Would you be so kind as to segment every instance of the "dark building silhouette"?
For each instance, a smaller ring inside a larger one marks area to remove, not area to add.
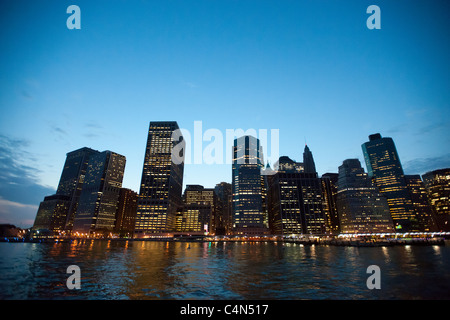
[[[307,145],[305,145],[303,156],[303,160],[304,170],[305,173],[314,173],[318,172],[316,170],[315,164],[312,153]]]
[[[364,171],[358,159],[346,159],[339,168],[339,173],[337,185],[338,188],[336,200],[337,209],[339,216],[340,228],[342,233],[368,233],[393,232],[393,224],[386,198],[381,195],[378,190]]]
[[[228,235],[232,233],[233,220],[232,217],[232,188],[231,184],[225,182],[221,182],[215,186],[215,192],[217,200],[216,211],[215,219],[216,235]]]
[[[406,183],[402,166],[394,143],[392,138],[386,137],[382,138],[380,134],[378,133],[369,136],[369,141],[363,144],[362,148],[369,176],[373,179],[380,192],[385,196],[388,202],[392,218],[395,225],[396,231],[401,232],[414,231],[418,231],[420,228],[414,212],[410,195]]]
[[[32,229],[35,230],[47,230],[56,233],[64,231],[66,223],[67,214],[68,214],[71,202],[69,196],[55,194],[51,196],[46,196],[40,204]]]
[[[91,156],[87,167],[85,179],[78,203],[78,207],[74,219],[73,228],[72,232],[80,234],[91,234],[94,232],[111,232],[114,230],[118,199],[122,183],[126,160],[124,156],[110,151],[105,151]]]
[[[322,191],[324,207],[324,215],[327,232],[331,233],[336,235],[340,233],[339,217],[336,204],[337,192],[338,173],[326,173],[322,175],[321,180]]]
[[[114,230],[119,236],[124,237],[132,237],[134,233],[136,213],[137,211],[137,206],[138,194],[132,190],[125,188],[121,188],[119,194],[116,214],[115,221],[115,226]]]
[[[446,168],[444,169],[440,169],[428,172],[422,175],[423,181],[427,190],[430,203],[434,212],[435,217],[438,230],[447,232],[450,231],[450,168]]]
[[[261,173],[261,169],[264,169],[263,162],[263,154],[259,139],[251,136],[244,136],[234,140],[232,170],[233,217],[233,225],[234,233],[240,235],[251,235],[264,234],[268,233],[267,222],[267,209],[265,199],[266,198],[265,181],[264,177]]]
[[[150,123],[139,195],[135,229],[135,237],[145,237],[160,233],[165,233],[175,231],[176,227],[176,219],[177,209],[183,205],[182,200],[183,170],[184,172],[184,149],[180,148],[177,152],[177,148],[183,145],[182,137],[177,122],[171,121],[156,121]],[[172,160],[172,152],[174,156]]]
[[[317,172],[306,172],[299,170],[302,166],[289,158],[285,156],[279,158],[277,174],[267,176],[268,184],[268,202],[269,222],[270,228],[272,233],[278,235],[287,235],[294,234],[313,235],[324,234],[326,231],[325,227],[323,201],[321,187],[321,181],[317,176]],[[311,164],[315,163],[312,156],[308,161]]]

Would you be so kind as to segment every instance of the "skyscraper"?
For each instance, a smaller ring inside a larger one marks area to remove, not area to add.
[[[134,234],[135,222],[137,207],[138,194],[132,190],[125,188],[121,188],[120,190],[117,207],[114,231],[123,237],[130,237]]]
[[[206,232],[214,234],[215,228],[215,216],[217,199],[213,188],[205,188],[200,185],[187,185],[184,194],[184,207],[186,210],[195,208],[199,210],[199,214],[198,217],[202,227],[202,230],[209,230]],[[205,207],[198,207],[192,206],[193,204],[200,205]]]
[[[35,223],[33,227],[35,230],[40,229],[47,229],[53,231],[68,231],[72,230],[73,223],[73,219],[77,209],[79,199],[85,178],[88,162],[91,156],[100,153],[98,151],[85,147],[67,153],[65,163],[61,175],[56,194],[45,198],[41,203],[37,214]]]
[[[321,178],[322,191],[324,207],[324,215],[326,227],[327,231],[333,234],[339,234],[340,231],[339,218],[336,205],[337,191],[338,173],[324,173]]]
[[[338,188],[336,202],[338,214],[339,214],[340,228],[342,233],[368,233],[393,232],[393,226],[387,201],[378,191],[362,167],[358,159],[346,159],[340,167],[339,165]]]
[[[373,179],[380,192],[386,197],[389,205],[391,215],[397,231],[402,232],[419,230],[418,222],[415,216],[410,195],[406,183],[402,166],[394,143],[392,138],[386,137],[382,138],[380,134],[378,133],[369,136],[369,141],[363,144],[362,148],[369,176]]]
[[[215,186],[215,192],[217,200],[215,223],[216,231],[215,229],[216,235],[226,235],[232,233],[232,226],[233,222],[232,217],[232,188],[231,184],[225,182],[221,182]]]
[[[281,156],[279,160],[277,173],[268,177],[268,202],[269,222],[270,228],[273,234],[282,235],[296,234],[311,235],[325,234],[324,212],[321,188],[321,181],[317,176],[317,172],[305,172],[301,163],[296,162],[285,156]],[[309,170],[314,170],[314,161],[310,153],[311,158],[307,159],[310,165]]]
[[[450,231],[450,168],[446,168],[428,172],[423,175],[423,181],[427,189],[428,193],[429,200],[431,204],[434,211],[436,221],[438,229],[444,231]]]
[[[87,167],[85,179],[79,199],[78,206],[74,219],[73,228],[73,232],[85,233],[89,234],[95,232],[112,232],[114,229],[117,206],[125,168],[125,156],[109,151],[104,151],[91,156]]]
[[[304,172],[307,173],[314,173],[318,172],[316,170],[315,164],[312,153],[307,145],[305,145],[303,156]]]
[[[179,161],[179,159],[172,159],[172,153],[176,156],[180,156],[181,160],[184,159],[183,149],[177,154],[174,148],[182,144],[182,136],[177,134],[179,130],[177,122],[171,121],[156,121],[150,123],[140,188],[137,213],[136,217],[135,236],[139,238],[154,234],[171,232],[175,230],[177,209],[182,206],[182,189],[183,181],[184,161]]]
[[[265,181],[264,177],[261,173],[261,169],[264,169],[262,148],[258,139],[252,136],[244,136],[234,140],[232,170],[233,217],[233,227],[235,234],[244,235],[249,235],[264,234],[268,232],[267,225],[267,215],[265,199]]]

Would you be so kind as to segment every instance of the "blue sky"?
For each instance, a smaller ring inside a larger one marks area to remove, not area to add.
[[[194,121],[202,121],[203,130],[218,129],[225,134],[226,129],[280,129],[280,153],[301,162],[305,140],[313,153],[319,174],[336,171],[346,158],[358,158],[363,162],[361,146],[370,134],[378,132],[394,139],[406,173],[422,174],[429,170],[450,166],[449,108],[450,104],[450,29],[448,17],[449,1],[371,1],[357,0],[335,1],[258,1],[254,0],[176,1],[37,1],[5,0],[0,3],[0,36],[2,47],[0,54],[0,223],[11,223],[25,227],[32,224],[40,201],[56,189],[67,152],[86,146],[102,151],[111,150],[126,156],[127,160],[123,185],[138,192],[149,122],[153,120],[173,120],[192,132]],[[200,184],[211,187],[222,181],[231,182],[231,165],[192,165],[185,165],[184,184]],[[66,28],[67,6],[77,4],[81,10],[81,30],[70,30]],[[369,30],[366,26],[367,6],[377,4],[381,10],[381,30]]]

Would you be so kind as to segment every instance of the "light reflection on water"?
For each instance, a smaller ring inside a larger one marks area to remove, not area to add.
[[[70,243],[38,244],[34,243],[0,243],[0,299],[7,299],[450,299],[450,246],[409,246],[365,248],[324,246],[305,246],[296,244],[209,242],[198,243],[170,242],[77,240]],[[69,290],[66,286],[66,268],[73,263],[81,268],[81,290]],[[367,267],[374,264],[381,268],[381,290],[370,290],[366,288]]]

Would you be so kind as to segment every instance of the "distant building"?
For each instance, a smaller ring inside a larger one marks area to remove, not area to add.
[[[375,184],[384,197],[387,199],[393,221],[397,232],[418,231],[420,228],[414,212],[410,195],[406,183],[402,166],[394,143],[392,138],[386,137],[382,138],[380,134],[378,133],[369,136],[369,141],[363,144],[362,148],[368,172],[369,177],[373,179]]]
[[[122,237],[132,237],[134,233],[136,213],[137,211],[137,206],[138,194],[132,190],[125,188],[121,188],[119,194],[118,202],[115,220],[115,226],[114,231]]]
[[[270,228],[272,233],[278,235],[300,234],[311,235],[317,235],[326,233],[324,215],[324,211],[321,187],[321,182],[317,175],[317,172],[306,172],[300,169],[302,163],[298,163],[283,155],[279,160],[277,173],[268,177],[268,202],[269,222]],[[305,147],[305,153],[308,154],[304,158],[309,164],[309,170],[315,170],[315,165],[309,148]]]
[[[337,191],[338,173],[324,173],[320,179],[321,181],[323,199],[324,207],[324,215],[327,232],[334,234],[340,234],[339,216],[337,210],[336,200],[337,196]]]
[[[336,201],[337,209],[339,215],[340,227],[342,233],[370,233],[393,232],[393,224],[386,198],[381,195],[368,176],[364,171],[358,159],[346,159],[339,168],[339,173],[337,185],[338,188]]]
[[[104,151],[90,157],[82,190],[79,199],[77,211],[74,218],[73,233],[80,233],[89,234],[95,232],[111,232],[114,230],[118,199],[122,183],[126,160],[124,156],[110,151]]]
[[[450,168],[446,168],[427,172],[422,176],[424,184],[427,189],[429,200],[434,211],[436,221],[438,229],[446,232],[450,231]]]
[[[210,233],[212,210],[210,204],[192,203],[190,204],[186,204],[181,208],[177,211],[176,226],[176,231],[186,233],[208,234]]]
[[[137,212],[135,224],[135,237],[140,238],[161,233],[173,232],[176,228],[176,220],[177,210],[183,205],[182,200],[182,189],[183,181],[184,161],[172,161],[172,151],[176,154],[175,147],[182,143],[182,135],[179,141],[175,136],[180,131],[177,123],[173,121],[156,121],[150,123],[139,195]],[[183,158],[185,154],[177,154]],[[185,150],[180,149],[181,153]]]
[[[263,162],[263,154],[259,139],[252,136],[244,136],[234,140],[232,170],[233,219],[233,229],[235,234],[240,235],[259,235],[268,233],[267,223],[266,190],[265,181],[264,177],[261,173],[261,169],[264,169]]]

